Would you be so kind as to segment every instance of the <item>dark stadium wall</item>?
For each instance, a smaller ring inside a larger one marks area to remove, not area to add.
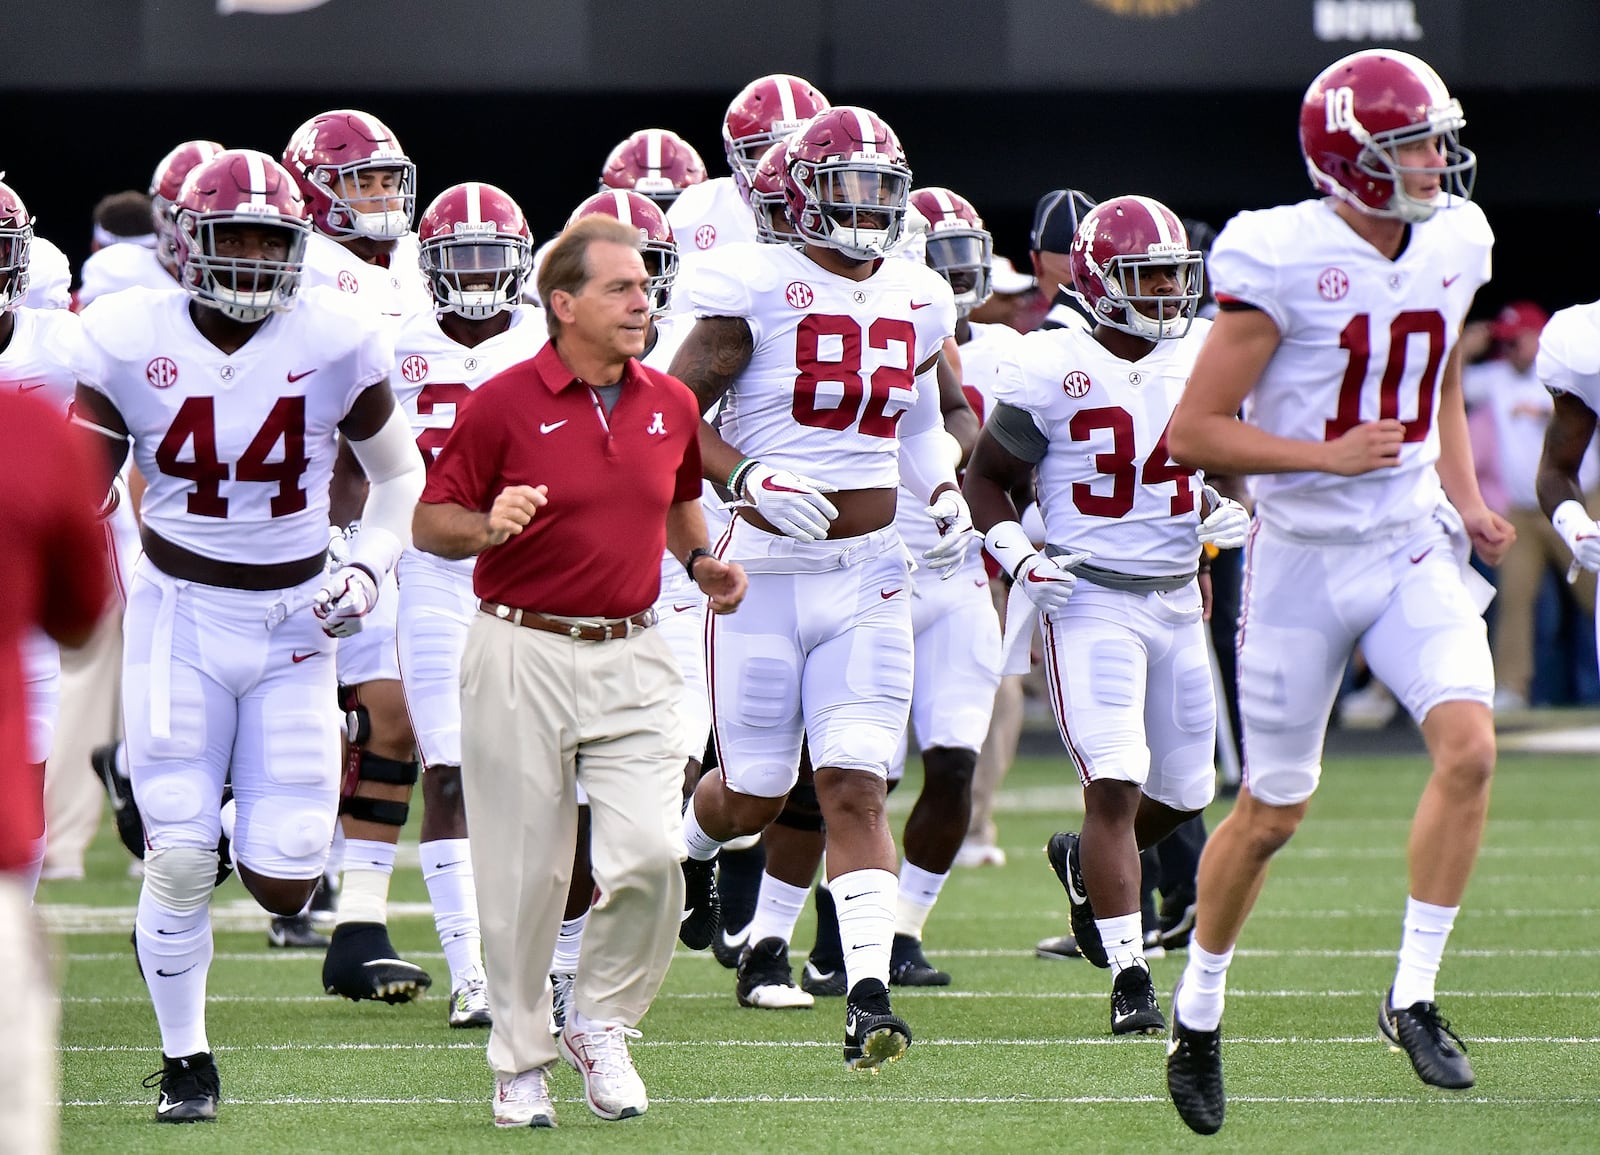
[[[92,205],[105,192],[146,185],[156,160],[181,139],[208,137],[277,154],[299,122],[329,106],[362,107],[388,121],[418,165],[421,201],[458,180],[479,179],[502,185],[519,199],[541,238],[559,228],[570,208],[593,191],[602,162],[613,144],[638,127],[672,127],[700,149],[713,176],[726,171],[718,130],[729,93],[583,96],[511,93],[408,94],[322,90],[285,93],[4,93],[13,110],[0,167],[40,220],[39,231],[63,247],[76,265],[88,251]],[[1041,192],[1064,184],[1104,196],[1136,191],[1160,197],[1184,215],[1221,223],[1235,211],[1297,199],[1310,193],[1294,140],[1299,92],[1223,92],[1127,95],[1054,91],[979,94],[829,91],[834,101],[862,103],[878,110],[901,135],[919,183],[947,184],[968,196],[986,216],[1000,251],[1024,265],[1032,203]],[[1573,147],[1569,118],[1552,111],[1585,103],[1574,92],[1459,92],[1470,121],[1462,139],[1481,157],[1477,195],[1497,233],[1496,279],[1482,292],[1477,312],[1488,312],[1510,297],[1533,297],[1554,308],[1599,296],[1589,256],[1600,248],[1600,152]]]

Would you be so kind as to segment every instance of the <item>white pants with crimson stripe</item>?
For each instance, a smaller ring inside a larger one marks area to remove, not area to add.
[[[1062,738],[1084,784],[1106,779],[1133,782],[1153,799],[1177,810],[1201,810],[1213,798],[1215,786],[1214,745],[1216,710],[1197,581],[1173,592],[1140,594],[1107,589],[1080,579],[1067,607],[1045,617],[1042,624],[1047,682]]]

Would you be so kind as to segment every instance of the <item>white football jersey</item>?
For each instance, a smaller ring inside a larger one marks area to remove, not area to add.
[[[313,232],[308,240],[300,292],[315,286],[330,286],[395,323],[418,311],[431,311],[434,304],[431,291],[420,269],[420,244],[415,233],[409,233],[399,239],[386,267],[365,262],[348,248],[322,234]]]
[[[85,346],[81,318],[68,309],[14,309],[14,327],[11,339],[0,355],[0,388],[29,393],[52,404],[65,416],[74,397],[76,384],[88,371],[90,360]]]
[[[1536,368],[1538,378],[1550,392],[1572,394],[1593,412],[1600,413],[1600,301],[1576,305],[1557,311],[1541,331]]]
[[[1358,423],[1396,417],[1407,424],[1399,466],[1352,477],[1310,472],[1262,475],[1251,479],[1262,521],[1302,535],[1346,539],[1425,518],[1443,499],[1435,467],[1440,450],[1436,419],[1440,375],[1478,288],[1490,278],[1493,235],[1480,207],[1467,203],[1412,226],[1406,249],[1392,262],[1364,241],[1336,214],[1331,201],[1313,200],[1238,215],[1219,234],[1207,264],[1219,302],[1239,301],[1263,310],[1276,324],[1282,339],[1246,404],[1245,419],[1270,433],[1301,440],[1333,440]]]
[[[994,324],[971,324],[969,340],[959,346],[964,393],[981,426],[992,409],[998,375],[1007,355],[1023,335],[1009,326]],[[915,558],[935,545],[939,536],[935,525],[925,512],[926,502],[901,486],[897,495],[896,525],[903,539]]]
[[[1037,469],[1039,503],[1049,544],[1091,554],[1090,564],[1134,576],[1176,575],[1195,569],[1202,476],[1171,461],[1166,448],[1166,429],[1211,323],[1197,319],[1186,337],[1160,341],[1141,359],[1129,362],[1114,355],[1087,331],[1071,328],[1037,331],[1017,341],[1000,372],[994,400],[1027,411],[1050,444]]]
[[[680,264],[677,280],[668,306],[671,311],[688,313],[691,309],[687,288],[708,253],[733,245],[758,242],[755,219],[733,179],[729,176],[711,179],[684,189],[668,208],[666,216],[678,249]]]
[[[162,265],[154,249],[130,242],[119,242],[100,249],[90,254],[81,267],[77,305],[81,309],[100,296],[132,287],[169,288],[178,283]]]
[[[843,489],[885,488],[897,485],[898,423],[917,398],[915,373],[954,331],[955,305],[948,283],[924,265],[902,260],[884,260],[867,280],[857,281],[828,272],[800,251],[783,245],[733,245],[707,256],[687,290],[695,317],[741,317],[748,323],[754,344],[752,359],[723,400],[722,436],[746,454],[775,469],[788,469]]]
[[[392,335],[371,314],[326,288],[304,290],[295,309],[266,318],[245,345],[228,355],[202,336],[189,316],[190,295],[175,287],[169,290],[132,289],[102,298],[81,314],[90,362],[83,382],[104,394],[120,413],[133,437],[135,462],[148,483],[141,508],[144,523],[165,539],[208,558],[265,565],[305,558],[321,551],[328,543],[329,489],[339,426],[362,391],[387,379],[393,362]]]
[[[29,285],[21,303],[24,307],[38,309],[66,309],[71,307],[71,266],[65,254],[52,242],[35,234],[29,247]]]

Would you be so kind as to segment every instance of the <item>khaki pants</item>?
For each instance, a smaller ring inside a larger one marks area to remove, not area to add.
[[[28,1155],[56,1151],[58,1116],[58,1060],[55,1052],[58,1009],[43,936],[31,910],[28,890],[16,874],[0,872],[0,982],[7,994],[0,1006],[0,1151]]]
[[[1492,641],[1497,686],[1527,697],[1533,682],[1535,609],[1545,570],[1552,567],[1564,575],[1573,557],[1549,519],[1539,509],[1513,509],[1507,516],[1517,532],[1517,539],[1498,568],[1496,621]],[[1570,590],[1584,613],[1594,613],[1596,590],[1595,575],[1584,570]],[[1584,502],[1592,511],[1598,504],[1592,498]]]
[[[62,649],[60,709],[53,747],[45,770],[45,805],[47,836],[44,863],[46,877],[82,877],[85,851],[97,831],[105,799],[104,790],[90,766],[90,755],[95,747],[113,740],[120,734],[121,614],[119,606],[100,623],[90,641],[81,649]]]
[[[604,643],[579,641],[476,614],[469,630],[462,665],[462,778],[494,1025],[488,1046],[489,1066],[499,1074],[512,1075],[554,1061],[558,1052],[549,1031],[551,1000],[546,981],[567,895],[577,824],[576,784],[584,785],[591,809],[591,856],[599,896],[587,925],[574,990],[574,1006],[586,1018],[633,1026],[644,1016],[663,980],[673,952],[683,901],[681,795],[683,760],[673,741],[682,681],[665,640],[653,629]]]

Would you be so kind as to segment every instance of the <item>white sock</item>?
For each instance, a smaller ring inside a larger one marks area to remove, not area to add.
[[[468,839],[434,839],[421,844],[420,850],[423,875],[433,909],[436,928],[452,979],[452,985],[457,986],[482,970],[481,941],[474,879]]]
[[[589,912],[585,911],[575,918],[562,921],[551,964],[551,973],[572,974],[577,972],[583,938]]]
[[[773,937],[781,939],[786,945],[790,943],[797,923],[807,903],[810,892],[809,887],[795,887],[763,871],[760,882],[756,909],[747,930],[747,941],[752,945]]]
[[[1094,920],[1113,971],[1113,978],[1123,970],[1135,965],[1148,967],[1144,957],[1141,913],[1136,910],[1132,914]]]
[[[324,877],[329,890],[337,890],[343,866],[346,842],[342,824],[336,823],[334,830],[327,862],[324,869]]]
[[[695,811],[694,799],[692,797],[683,815],[683,833],[688,856],[699,861],[708,861],[716,856],[723,844],[705,832],[699,823]]]
[[[921,941],[926,922],[948,877],[948,873],[934,874],[903,860],[898,879],[895,928],[896,934],[904,934]]]
[[[835,901],[849,989],[853,990],[862,979],[875,978],[887,987],[889,965],[894,926],[894,905],[898,881],[892,872],[879,869],[863,869],[842,874],[830,880],[829,889]]]
[[[344,845],[344,867],[336,925],[355,922],[386,924],[388,893],[396,855],[396,846],[391,843],[360,839],[347,839]]]
[[[142,889],[136,917],[136,947],[161,1034],[163,1055],[174,1058],[210,1051],[205,1025],[206,979],[214,952],[208,904],[186,913],[177,913],[161,907]]]
[[[1216,954],[1207,951],[1192,939],[1188,948],[1188,960],[1173,1009],[1186,1028],[1202,1031],[1212,1031],[1218,1029],[1225,1002],[1226,976],[1235,948]]]
[[[1418,1002],[1431,1002],[1435,1000],[1435,984],[1443,953],[1460,907],[1436,906],[1408,897],[1403,927],[1403,933],[1391,998],[1391,1007],[1404,1009]]]

